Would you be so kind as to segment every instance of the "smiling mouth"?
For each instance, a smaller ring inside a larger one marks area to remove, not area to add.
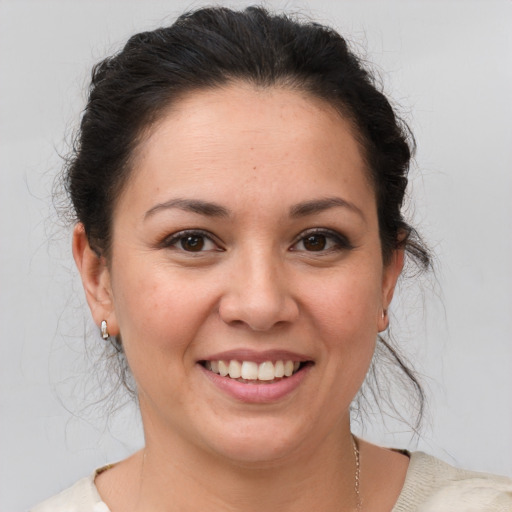
[[[220,360],[214,360],[210,361],[201,361],[200,364],[206,369],[223,377],[227,377],[242,383],[253,384],[270,384],[290,377],[300,371],[306,366],[311,365],[311,361],[302,362],[298,361],[288,360],[266,361],[258,364],[252,361],[244,361],[232,360],[228,361]]]

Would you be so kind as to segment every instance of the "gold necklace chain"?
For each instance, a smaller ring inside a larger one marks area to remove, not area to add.
[[[358,444],[353,434],[351,434],[351,437],[355,462],[355,479],[354,486],[356,497],[356,510],[359,512],[362,510],[362,500],[360,490],[360,454]],[[141,468],[140,483],[139,494],[139,501],[140,499],[142,482],[143,474],[146,456],[146,449],[144,448],[142,461]],[[136,509],[139,508],[137,504]]]
[[[362,510],[362,500],[360,492],[360,455],[359,448],[354,435],[351,435],[352,442],[355,461],[355,483],[356,505],[356,509],[358,512]]]

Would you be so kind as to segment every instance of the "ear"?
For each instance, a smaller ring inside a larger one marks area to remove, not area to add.
[[[381,332],[387,328],[389,323],[388,314],[388,310],[394,294],[395,287],[404,265],[404,248],[396,248],[393,252],[388,263],[385,266],[383,270],[382,285],[382,308],[378,316],[378,331]]]
[[[103,320],[107,321],[109,334],[115,336],[119,334],[119,329],[116,321],[110,274],[105,258],[97,254],[90,246],[84,227],[82,223],[78,223],[75,227],[73,233],[72,247],[74,259],[81,277],[87,301],[96,325],[100,326]]]

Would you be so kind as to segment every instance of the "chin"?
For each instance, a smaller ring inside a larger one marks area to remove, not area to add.
[[[250,424],[240,425],[232,429],[224,429],[219,437],[209,444],[211,449],[215,454],[239,466],[256,467],[263,467],[275,464],[294,456],[304,447],[304,441],[307,436],[296,427],[290,428],[276,422],[266,423],[261,421],[251,421]]]

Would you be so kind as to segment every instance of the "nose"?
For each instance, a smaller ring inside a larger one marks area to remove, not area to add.
[[[255,331],[268,331],[275,327],[293,323],[299,316],[299,306],[291,291],[291,277],[283,270],[283,262],[269,254],[254,254],[250,255],[240,256],[232,266],[219,307],[220,316],[225,323],[232,325],[244,325]]]

